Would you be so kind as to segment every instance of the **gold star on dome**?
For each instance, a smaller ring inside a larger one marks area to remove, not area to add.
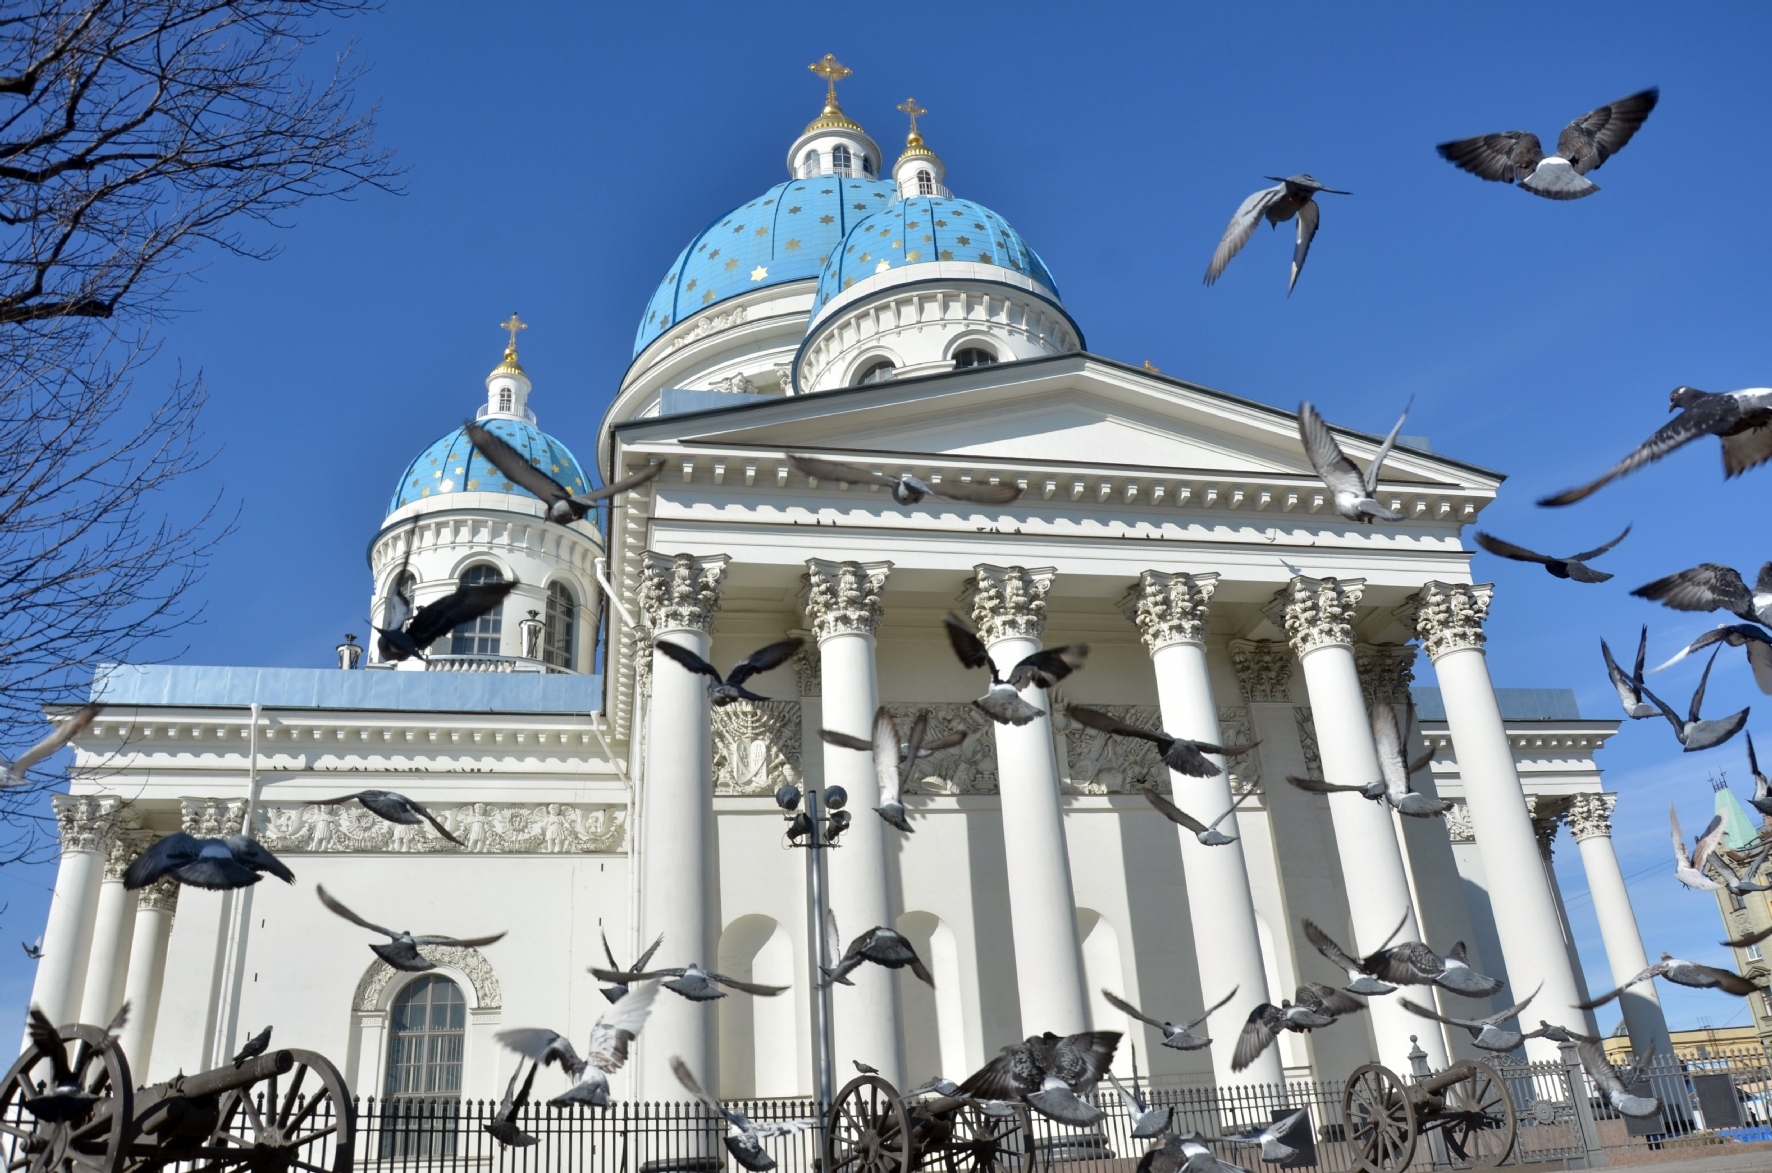
[[[739,262],[737,258],[729,258],[726,262],[724,267],[726,271],[730,271],[736,268]]]
[[[889,259],[882,258],[875,267],[875,273],[883,273],[887,271],[892,267]]]
[[[802,210],[800,206],[793,206],[788,209],[789,214],[799,214]]]
[[[828,214],[821,216],[819,222],[822,224],[829,224],[834,221],[834,217]]]
[[[794,251],[798,249],[801,243],[798,239],[790,239],[785,243],[784,248],[789,251]]]
[[[759,282],[766,278],[768,274],[767,268],[763,266],[759,266],[751,271],[750,278],[753,282]]]
[[[703,304],[711,303],[715,296],[714,290],[710,289],[704,292],[702,300]]]

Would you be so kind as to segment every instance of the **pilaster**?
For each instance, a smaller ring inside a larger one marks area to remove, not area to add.
[[[1238,640],[1230,642],[1229,653],[1245,703],[1290,703],[1290,681],[1297,662],[1286,642],[1265,640],[1259,641]]]

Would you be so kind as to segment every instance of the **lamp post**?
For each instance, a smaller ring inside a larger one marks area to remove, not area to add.
[[[775,799],[788,818],[788,846],[806,849],[811,1003],[810,1010],[814,1088],[818,1103],[829,1106],[834,1092],[834,1040],[832,1026],[831,985],[826,976],[832,962],[827,948],[828,900],[825,854],[848,827],[852,817],[846,809],[847,795],[842,786],[829,786],[822,792],[810,786],[804,795],[790,783],[777,789]]]

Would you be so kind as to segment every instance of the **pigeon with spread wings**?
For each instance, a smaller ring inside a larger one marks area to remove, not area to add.
[[[706,1092],[681,1058],[673,1055],[669,1060],[672,1071],[685,1089],[708,1109],[726,1122],[727,1129],[723,1139],[728,1150],[741,1166],[752,1173],[766,1173],[776,1167],[776,1160],[762,1147],[761,1140],[794,1134],[819,1124],[819,1119],[801,1119],[781,1121],[753,1121],[737,1109],[722,1103]]]
[[[1722,841],[1724,830],[1722,814],[1715,815],[1697,839],[1694,850],[1688,853],[1675,805],[1670,803],[1670,823],[1675,863],[1675,878],[1686,887],[1704,891],[1714,891],[1723,886],[1710,878],[1705,871],[1711,855]]]
[[[756,650],[736,665],[724,676],[711,664],[693,651],[667,639],[659,639],[653,644],[656,649],[691,672],[708,677],[711,682],[708,687],[711,703],[716,707],[723,707],[739,700],[759,702],[770,699],[751,692],[742,686],[750,678],[778,667],[793,657],[805,643],[802,639],[792,638],[772,643]]]
[[[1609,677],[1617,692],[1626,716],[1634,720],[1656,716],[1660,712],[1655,705],[1644,700],[1642,693],[1647,642],[1647,628],[1645,624],[1641,631],[1633,672],[1627,676],[1617,663],[1604,639],[1600,642]]]
[[[1347,194],[1351,192],[1327,188],[1308,174],[1296,174],[1286,178],[1266,176],[1278,186],[1259,190],[1247,197],[1233,215],[1216,248],[1204,278],[1205,285],[1215,284],[1232,258],[1244,247],[1264,218],[1273,226],[1296,217],[1297,225],[1295,246],[1288,289],[1290,295],[1301,272],[1319,224],[1320,209],[1314,198],[1318,193]]]
[[[1304,1033],[1331,1025],[1337,1018],[1364,1009],[1364,1004],[1347,993],[1318,983],[1305,983],[1297,988],[1294,1000],[1285,1000],[1278,1006],[1263,1002],[1252,1010],[1237,1040],[1232,1059],[1232,1071],[1243,1071],[1271,1046],[1281,1032]]]
[[[1754,794],[1748,800],[1749,804],[1764,816],[1772,818],[1772,784],[1760,769],[1750,734],[1746,734],[1747,753],[1750,770],[1755,780]]]
[[[1688,716],[1683,720],[1663,701],[1646,687],[1642,688],[1643,695],[1653,702],[1673,727],[1677,738],[1686,752],[1695,752],[1715,747],[1729,740],[1745,726],[1751,709],[1745,708],[1727,717],[1707,720],[1699,716],[1710,672],[1721,649],[1718,648],[1707,663],[1690,703]]]
[[[294,873],[273,854],[250,836],[239,834],[216,838],[198,838],[183,832],[175,832],[159,839],[140,854],[124,872],[124,887],[129,890],[142,889],[167,876],[184,885],[213,890],[231,890],[255,885],[266,872],[292,884],[296,881]]]
[[[1608,581],[1614,576],[1609,573],[1595,570],[1585,565],[1586,561],[1602,555],[1617,546],[1632,530],[1628,524],[1626,529],[1615,538],[1601,546],[1564,557],[1542,555],[1481,531],[1475,531],[1474,539],[1481,548],[1494,555],[1516,561],[1540,564],[1554,577],[1586,583],[1598,583]]]
[[[1726,565],[1707,563],[1660,578],[1633,590],[1632,595],[1656,601],[1671,609],[1698,612],[1724,610],[1752,623],[1772,626],[1772,562],[1765,562],[1759,569],[1754,586],[1750,589],[1739,572]]]
[[[1020,1043],[1004,1047],[998,1055],[960,1084],[960,1094],[971,1097],[1004,1100],[1020,1099],[1049,1119],[1081,1128],[1102,1120],[1104,1112],[1080,1097],[1089,1096],[1110,1067],[1121,1036],[1120,1032],[1088,1031],[1061,1037],[1051,1032],[1028,1037]]]
[[[507,935],[503,932],[476,938],[460,938],[438,935],[415,935],[406,930],[394,931],[367,921],[334,898],[321,885],[316,885],[316,892],[323,905],[338,916],[362,928],[391,938],[387,944],[374,943],[369,946],[372,952],[393,968],[407,972],[423,972],[434,969],[435,965],[418,951],[421,946],[443,946],[463,948],[476,948],[492,945]]]
[[[1725,393],[1708,393],[1683,385],[1670,394],[1670,410],[1680,410],[1680,415],[1657,431],[1611,469],[1592,482],[1537,501],[1543,507],[1563,506],[1582,500],[1614,480],[1655,461],[1707,434],[1720,437],[1726,479],[1733,477],[1772,458],[1772,388],[1751,388]]]
[[[1188,739],[1134,725],[1097,710],[1079,705],[1070,705],[1067,709],[1068,715],[1079,723],[1112,736],[1132,737],[1155,744],[1165,764],[1171,769],[1187,776],[1205,778],[1215,777],[1223,772],[1220,766],[1210,760],[1207,755],[1235,757],[1253,750],[1259,742],[1240,745],[1221,745],[1206,741]]]
[[[528,1103],[535,1076],[541,1064],[531,1061],[520,1088],[517,1083],[518,1077],[523,1074],[524,1062],[520,1058],[511,1076],[504,1094],[491,1120],[482,1125],[482,1129],[503,1145],[510,1147],[529,1147],[539,1143],[537,1138],[523,1131],[516,1120]]]
[[[865,466],[788,453],[786,459],[791,467],[807,477],[844,484],[876,485],[889,488],[894,501],[901,506],[916,505],[929,496],[980,504],[1001,505],[1012,503],[1022,496],[1023,490],[1015,484],[976,483],[958,480],[934,485],[908,473],[895,476],[875,472]]]
[[[1646,1118],[1658,1115],[1660,1104],[1656,1097],[1636,1095],[1630,1090],[1643,1084],[1643,1074],[1656,1051],[1653,1043],[1637,1063],[1626,1069],[1615,1068],[1607,1059],[1604,1051],[1597,1041],[1577,1041],[1576,1049],[1584,1071],[1599,1089],[1608,1105],[1626,1117]]]
[[[582,520],[599,502],[647,483],[661,474],[664,468],[662,463],[652,464],[605,487],[578,495],[532,463],[503,438],[477,423],[470,422],[464,425],[464,431],[480,455],[492,464],[512,482],[541,500],[547,507],[547,520],[567,525]]]
[[[428,662],[425,649],[442,637],[461,625],[473,622],[496,608],[517,585],[515,581],[493,581],[460,586],[449,594],[420,608],[402,623],[389,628],[373,625],[378,634],[378,649],[384,660],[401,661],[414,658]]]
[[[1030,685],[1048,690],[1084,664],[1088,653],[1088,645],[1069,645],[1036,651],[1017,662],[1006,676],[1000,676],[983,640],[956,616],[950,613],[944,619],[944,626],[956,655],[967,669],[985,668],[990,672],[991,683],[985,696],[972,703],[998,724],[1024,725],[1044,715],[1046,711],[1023,699],[1018,693]]]
[[[1413,703],[1406,707],[1406,720],[1399,722],[1394,704],[1380,701],[1371,706],[1369,719],[1380,769],[1379,779],[1358,785],[1332,783],[1311,778],[1287,775],[1288,783],[1299,789],[1318,794],[1356,793],[1369,800],[1383,802],[1403,816],[1427,818],[1444,815],[1452,804],[1414,790],[1410,779],[1431,762],[1434,753],[1430,750],[1412,762],[1406,759],[1406,729],[1414,726]]]
[[[701,967],[692,961],[688,966],[640,972],[590,967],[589,971],[600,980],[626,984],[658,978],[673,979],[663,982],[663,987],[692,1001],[709,1001],[727,997],[726,993],[715,986],[723,986],[756,996],[777,996],[789,987],[764,985],[739,980]]]
[[[643,971],[664,940],[662,931],[638,958],[632,966],[623,967],[616,961],[606,933],[602,931],[602,942],[610,971]],[[600,992],[608,1002],[613,1003],[621,1000],[630,990],[629,983],[619,982],[611,985],[600,987]]]
[[[1749,665],[1757,687],[1763,694],[1772,694],[1772,633],[1755,623],[1722,624],[1702,634],[1668,660],[1649,671],[1660,672],[1698,651],[1719,644],[1730,647],[1745,647]]]
[[[820,729],[821,740],[835,746],[870,753],[873,761],[881,803],[875,810],[885,822],[904,832],[912,833],[914,829],[908,822],[902,800],[903,789],[909,784],[917,759],[960,745],[968,735],[962,729],[936,739],[925,742],[931,714],[927,709],[919,712],[913,720],[908,736],[901,741],[895,722],[887,708],[883,705],[876,710],[871,741],[830,729]]]
[[[1765,988],[1751,980],[1731,971],[1677,958],[1663,951],[1661,959],[1618,987],[1590,1001],[1578,1004],[1577,1009],[1591,1010],[1610,1002],[1635,985],[1659,977],[1682,986],[1701,989],[1719,989],[1730,994],[1744,997]]]
[[[1369,524],[1375,520],[1402,521],[1402,516],[1379,504],[1375,497],[1381,468],[1392,450],[1409,411],[1409,405],[1378,449],[1364,475],[1343,451],[1327,425],[1310,402],[1300,403],[1298,414],[1300,437],[1309,462],[1330,493],[1332,506],[1340,517],[1362,524]]]
[[[1431,1008],[1419,1005],[1405,998],[1398,999],[1402,1006],[1410,1013],[1445,1024],[1464,1028],[1470,1033],[1474,1047],[1497,1053],[1511,1052],[1521,1045],[1525,1037],[1520,1031],[1503,1027],[1502,1023],[1515,1018],[1531,1003],[1539,991],[1535,992],[1520,1002],[1503,1010],[1481,1018],[1469,1019],[1443,1015]]]
[[[1743,897],[1750,893],[1772,891],[1772,884],[1761,882],[1755,878],[1760,875],[1772,850],[1772,839],[1761,842],[1757,851],[1752,856],[1735,856],[1743,862],[1739,868],[1730,860],[1735,853],[1725,850],[1712,850],[1707,861],[1731,897],[1733,909],[1739,911],[1745,907]]]
[[[330,799],[315,800],[315,805],[337,805],[353,801],[385,821],[400,825],[417,825],[422,821],[427,822],[444,838],[459,846],[466,847],[465,843],[454,835],[423,805],[404,795],[394,792],[378,790],[364,790]]]
[[[1233,800],[1232,804],[1209,825],[1188,814],[1162,794],[1153,786],[1142,786],[1141,790],[1148,803],[1168,819],[1192,833],[1198,842],[1204,846],[1222,846],[1236,841],[1239,836],[1229,835],[1219,830],[1219,825],[1236,814],[1237,810],[1255,792],[1252,786]]]
[[[52,732],[10,762],[0,756],[0,788],[18,786],[27,781],[27,771],[60,750],[89,726],[102,709],[101,705],[89,703],[60,720]]]
[[[933,988],[933,977],[920,958],[911,942],[901,934],[890,928],[874,927],[853,940],[837,964],[825,971],[826,984],[853,985],[847,975],[863,964],[870,962],[889,969],[909,968],[914,975]]]
[[[1406,911],[1398,925],[1379,948],[1359,959],[1354,958],[1308,918],[1302,923],[1306,937],[1323,955],[1344,970],[1352,980],[1346,988],[1350,993],[1374,995],[1387,994],[1400,985],[1434,985],[1468,997],[1488,997],[1498,992],[1505,985],[1500,980],[1476,973],[1468,966],[1464,942],[1457,942],[1446,955],[1440,955],[1422,942],[1410,941],[1390,944],[1410,921]]]
[[[1162,1135],[1169,1129],[1174,1109],[1170,1104],[1154,1108],[1133,1091],[1124,1086],[1110,1070],[1106,1076],[1126,1107],[1131,1126],[1130,1135],[1136,1139],[1148,1139]]]
[[[37,1005],[33,1004],[28,1013],[27,1033],[32,1045],[51,1065],[50,1079],[34,1087],[29,1084],[29,1067],[19,1076],[25,1092],[20,1105],[39,1121],[50,1124],[65,1124],[80,1120],[91,1111],[100,1098],[97,1092],[83,1083],[76,1066],[69,1061],[67,1045],[57,1028]],[[131,1005],[126,1001],[105,1029],[107,1040],[114,1043],[120,1036],[129,1016]],[[77,1043],[77,1051],[82,1054],[89,1053],[89,1044],[82,1040]]]
[[[1203,1049],[1211,1044],[1211,1038],[1193,1033],[1195,1028],[1203,1024],[1212,1014],[1226,1005],[1234,998],[1240,987],[1234,987],[1221,1000],[1205,1010],[1202,1014],[1181,1025],[1152,1017],[1129,1002],[1104,989],[1100,992],[1109,1003],[1130,1017],[1154,1027],[1164,1035],[1162,1046],[1183,1051]]]
[[[628,995],[605,1010],[592,1027],[586,1055],[581,1058],[566,1037],[548,1028],[519,1028],[498,1032],[494,1037],[502,1045],[542,1066],[556,1062],[573,1081],[568,1090],[550,1102],[556,1106],[569,1104],[605,1108],[611,1106],[609,1076],[620,1070],[628,1058],[629,1046],[638,1035],[653,1009],[661,984],[654,980],[638,984]]]
[[[1585,177],[1629,142],[1659,101],[1659,88],[1653,87],[1603,105],[1571,121],[1559,134],[1556,154],[1545,155],[1539,137],[1529,131],[1511,131],[1480,135],[1438,144],[1437,153],[1456,166],[1485,180],[1515,184],[1534,195],[1555,200],[1573,200],[1598,192],[1599,186]]]

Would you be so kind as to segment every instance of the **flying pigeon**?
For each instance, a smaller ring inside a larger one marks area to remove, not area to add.
[[[1097,710],[1078,705],[1069,705],[1067,711],[1069,716],[1081,724],[1113,736],[1131,737],[1154,743],[1167,767],[1177,772],[1191,777],[1210,778],[1222,774],[1223,770],[1206,755],[1234,757],[1254,749],[1259,743],[1225,746],[1205,741],[1192,740],[1130,724]]]
[[[752,1173],[766,1173],[776,1167],[776,1160],[762,1148],[761,1140],[797,1133],[820,1123],[819,1119],[803,1119],[783,1121],[753,1122],[741,1112],[716,1100],[704,1090],[680,1057],[672,1056],[670,1060],[671,1068],[681,1084],[693,1097],[726,1122],[727,1130],[723,1139],[728,1150],[741,1166]]]
[[[1578,1005],[1577,1009],[1592,1010],[1611,1001],[1636,984],[1659,977],[1683,986],[1702,989],[1715,988],[1730,994],[1744,997],[1763,988],[1759,985],[1735,972],[1675,958],[1670,953],[1662,952],[1660,960],[1617,988],[1590,1001]]]
[[[1131,1136],[1136,1139],[1147,1139],[1159,1136],[1169,1129],[1174,1107],[1165,1105],[1154,1109],[1133,1091],[1126,1088],[1110,1070],[1106,1076],[1125,1104],[1131,1125]]]
[[[1451,809],[1451,803],[1414,791],[1410,781],[1412,775],[1426,767],[1433,757],[1431,749],[1413,762],[1405,761],[1406,734],[1392,704],[1380,701],[1373,704],[1369,716],[1381,777],[1361,785],[1336,784],[1309,778],[1287,775],[1287,782],[1299,789],[1320,794],[1351,792],[1373,801],[1382,801],[1402,815],[1419,818],[1441,816]],[[1413,703],[1408,706],[1407,725],[1414,726]]]
[[[631,971],[642,971],[661,945],[665,935],[661,932],[648,948],[643,952],[632,966],[624,968]],[[600,988],[600,992],[610,1004],[620,1001],[629,991],[629,985],[625,983],[618,983]],[[611,971],[620,971],[624,969],[615,959],[606,934],[602,932],[602,941],[605,953]]]
[[[15,760],[9,761],[0,756],[0,789],[21,785],[26,782],[28,770],[58,751],[87,728],[102,709],[101,705],[88,703],[59,722],[50,734],[28,749]]]
[[[1642,688],[1643,695],[1656,704],[1661,713],[1669,721],[1686,752],[1694,752],[1714,747],[1727,741],[1745,726],[1750,711],[1747,707],[1725,718],[1706,720],[1700,719],[1700,711],[1710,672],[1721,649],[1717,648],[1708,662],[1691,700],[1687,717],[1683,722],[1670,707],[1646,687]]]
[[[197,838],[183,832],[175,832],[161,838],[144,850],[124,871],[125,889],[134,890],[145,888],[167,875],[184,885],[214,890],[238,889],[257,883],[265,871],[293,885],[295,874],[267,849],[249,836],[237,834],[219,838]]]
[[[1633,672],[1628,677],[1616,662],[1605,640],[1601,641],[1602,651],[1610,678],[1618,694],[1626,716],[1633,720],[1653,717],[1660,712],[1652,703],[1643,700],[1642,691],[1647,641],[1647,628],[1645,624],[1642,629]]]
[[[28,958],[32,960],[41,960],[43,956],[42,947],[42,938],[40,934],[34,944],[21,942],[21,946]]]
[[[1713,891],[1723,886],[1705,874],[1705,867],[1724,835],[1723,820],[1721,814],[1715,815],[1696,841],[1695,851],[1688,853],[1674,804],[1670,803],[1670,820],[1675,862],[1675,878],[1686,887],[1706,891]]]
[[[1457,942],[1444,957],[1420,942],[1405,941],[1392,947],[1390,943],[1409,921],[1408,912],[1377,950],[1358,960],[1351,957],[1310,920],[1302,922],[1306,937],[1326,957],[1356,979],[1345,988],[1354,994],[1384,994],[1401,985],[1434,985],[1468,997],[1488,997],[1498,992],[1504,983],[1496,979],[1475,973],[1467,964],[1464,942]]]
[[[1308,174],[1298,174],[1285,178],[1268,176],[1277,186],[1259,190],[1245,199],[1234,214],[1220,240],[1204,277],[1204,283],[1210,286],[1217,281],[1230,261],[1248,241],[1264,217],[1273,226],[1297,217],[1296,241],[1288,289],[1288,297],[1296,284],[1318,226],[1321,211],[1314,198],[1317,193],[1345,194],[1349,192],[1326,188]]]
[[[1110,1031],[1089,1031],[1062,1037],[1048,1031],[1007,1047],[960,1085],[961,1094],[973,1097],[1005,1100],[1020,1099],[1049,1119],[1081,1128],[1100,1121],[1105,1113],[1079,1097],[1089,1096],[1109,1069],[1121,1035]]]
[[[1629,1089],[1639,1084],[1643,1072],[1656,1051],[1654,1046],[1633,1066],[1622,1071],[1613,1067],[1597,1042],[1581,1041],[1576,1046],[1584,1071],[1600,1089],[1607,1103],[1622,1115],[1640,1118],[1651,1117],[1659,1112],[1659,1102],[1654,1096],[1640,1096],[1632,1094]]]
[[[1408,406],[1379,448],[1364,475],[1343,451],[1313,405],[1307,401],[1300,404],[1298,418],[1301,439],[1306,455],[1316,474],[1330,491],[1332,507],[1342,518],[1362,524],[1370,524],[1373,520],[1400,521],[1402,516],[1379,504],[1374,496],[1382,466],[1392,450],[1409,410]]]
[[[27,1071],[18,1080],[27,1091],[21,1102],[24,1109],[41,1122],[49,1124],[67,1124],[82,1119],[99,1099],[98,1093],[85,1087],[69,1063],[66,1045],[59,1031],[38,1006],[30,1006],[27,1031],[32,1045],[49,1060],[52,1068],[50,1080],[31,1091]],[[126,1001],[106,1028],[106,1034],[112,1042],[119,1038],[129,1015],[130,1006]],[[81,1042],[78,1049],[84,1050],[88,1044]]]
[[[1772,884],[1762,883],[1755,879],[1761,872],[1772,849],[1772,840],[1761,845],[1757,853],[1747,859],[1743,867],[1738,869],[1729,859],[1731,853],[1712,849],[1707,862],[1714,867],[1723,887],[1730,893],[1735,908],[1739,910],[1743,907],[1742,897],[1748,893],[1772,891]]]
[[[1719,943],[1724,947],[1745,949],[1762,942],[1772,937],[1772,926],[1764,929],[1750,932],[1739,938],[1724,941]]]
[[[1481,1018],[1467,1019],[1443,1015],[1433,1009],[1421,1006],[1405,998],[1398,999],[1405,1009],[1418,1016],[1465,1029],[1470,1033],[1475,1047],[1498,1053],[1511,1052],[1521,1045],[1525,1037],[1520,1031],[1503,1028],[1500,1024],[1519,1015],[1537,995],[1537,990],[1520,1002],[1503,1010]]]
[[[1686,611],[1726,610],[1752,623],[1772,626],[1772,561],[1761,565],[1753,590],[1749,590],[1741,575],[1731,567],[1707,562],[1656,580],[1632,591],[1634,596],[1655,600],[1672,609]]]
[[[1683,385],[1670,393],[1670,411],[1678,409],[1682,413],[1657,431],[1605,474],[1590,483],[1538,501],[1541,506],[1563,506],[1582,500],[1617,477],[1628,474],[1707,434],[1720,437],[1726,478],[1733,477],[1772,458],[1772,388],[1753,388],[1723,393],[1708,393]]]
[[[1023,490],[1016,484],[975,483],[957,480],[935,486],[907,473],[896,477],[879,473],[861,465],[827,460],[788,453],[786,459],[792,468],[808,477],[845,484],[864,484],[888,487],[895,502],[903,506],[917,505],[928,495],[979,504],[1000,505],[1012,503],[1022,496]]]
[[[451,593],[420,608],[403,622],[395,621],[392,627],[372,625],[379,634],[378,649],[384,660],[399,661],[413,658],[429,662],[424,650],[444,635],[464,624],[472,622],[499,606],[517,584],[513,581],[496,581],[461,586]]]
[[[798,637],[773,643],[757,650],[741,661],[724,677],[708,662],[691,650],[665,639],[656,640],[654,647],[691,672],[709,677],[712,682],[708,687],[711,704],[716,707],[723,707],[742,699],[759,702],[769,700],[742,687],[753,676],[774,669],[789,660],[805,643]]]
[[[1278,1006],[1263,1002],[1252,1010],[1238,1038],[1232,1058],[1232,1071],[1243,1071],[1271,1046],[1280,1033],[1286,1031],[1301,1033],[1331,1025],[1339,1017],[1363,1009],[1363,1004],[1346,993],[1318,983],[1305,983],[1294,992],[1296,1001],[1285,1000]]]
[[[1024,725],[1044,715],[1045,711],[1023,699],[1018,693],[1030,684],[1048,690],[1083,665],[1088,653],[1088,645],[1068,645],[1034,652],[1014,665],[1006,677],[1000,676],[983,641],[956,616],[950,613],[943,620],[954,652],[966,668],[988,668],[992,681],[986,695],[972,703],[998,724]]]
[[[435,965],[419,952],[419,946],[445,946],[475,948],[491,945],[507,935],[504,931],[484,937],[463,939],[438,935],[415,936],[409,931],[394,931],[365,920],[331,896],[322,886],[316,884],[316,892],[323,905],[340,917],[360,927],[391,938],[388,943],[369,945],[373,953],[393,968],[407,972],[422,972],[434,969]]]
[[[1558,1043],[1570,1042],[1575,1043],[1599,1043],[1598,1037],[1586,1035],[1563,1026],[1553,1024],[1541,1019],[1539,1027],[1523,1035],[1523,1039],[1545,1038]]]
[[[1473,537],[1481,548],[1494,555],[1517,561],[1542,564],[1553,577],[1585,583],[1608,582],[1614,575],[1592,569],[1584,563],[1605,553],[1620,543],[1632,530],[1628,524],[1626,529],[1615,538],[1599,547],[1560,558],[1539,554],[1478,530]]]
[[[1247,790],[1233,801],[1231,805],[1209,825],[1189,815],[1156,790],[1154,786],[1140,787],[1146,800],[1169,820],[1181,826],[1193,834],[1198,842],[1205,846],[1222,846],[1236,841],[1237,837],[1218,830],[1219,825],[1236,813],[1237,809],[1254,793],[1253,788]]]
[[[1753,796],[1747,801],[1764,816],[1772,817],[1772,785],[1758,767],[1757,760],[1750,734],[1746,734],[1749,767],[1755,779],[1755,790]]]
[[[267,1025],[262,1031],[248,1039],[235,1056],[232,1061],[235,1068],[239,1068],[248,1060],[264,1053],[268,1048],[273,1030],[272,1025]]]
[[[909,782],[917,760],[960,744],[968,736],[964,730],[955,731],[929,742],[924,742],[931,713],[927,710],[919,712],[913,721],[908,738],[901,742],[894,720],[884,705],[876,711],[871,741],[829,729],[820,729],[821,738],[829,745],[871,753],[882,804],[874,809],[885,822],[909,834],[914,830],[907,820],[902,800],[903,789]]]
[[[671,978],[662,986],[692,1001],[709,1001],[727,997],[726,993],[715,986],[723,986],[757,996],[777,996],[789,987],[763,985],[743,981],[708,970],[691,961],[688,966],[640,972],[590,967],[590,972],[600,980],[627,984],[658,978]]]
[[[537,1138],[523,1131],[517,1123],[517,1118],[528,1103],[535,1076],[540,1064],[532,1061],[528,1065],[528,1071],[520,1088],[516,1085],[518,1077],[523,1071],[524,1064],[520,1058],[502,1098],[491,1120],[482,1125],[482,1129],[503,1145],[510,1147],[529,1147],[539,1142]]]
[[[1296,1136],[1300,1128],[1309,1128],[1309,1109],[1301,1108],[1253,1132],[1223,1135],[1220,1139],[1225,1142],[1244,1147],[1260,1147],[1263,1162],[1282,1163],[1290,1160],[1298,1154],[1298,1148],[1289,1142]]]
[[[337,805],[353,801],[385,821],[401,825],[418,825],[422,820],[429,823],[442,837],[462,847],[467,845],[449,831],[431,812],[418,802],[399,793],[379,790],[365,790],[330,799],[316,800],[315,805]]]
[[[1762,693],[1772,694],[1772,634],[1756,624],[1742,623],[1738,624],[1722,624],[1702,634],[1666,662],[1649,671],[1654,672],[1662,671],[1697,651],[1720,643],[1730,647],[1745,647],[1749,665],[1757,685]]]
[[[469,422],[464,425],[464,431],[481,456],[496,467],[509,480],[541,500],[547,507],[547,520],[566,525],[582,520],[599,502],[649,482],[663,472],[663,463],[653,464],[610,485],[582,494],[576,494],[534,465],[505,440],[477,423]]]
[[[915,976],[933,988],[933,978],[908,939],[894,930],[886,927],[876,927],[868,930],[851,942],[838,964],[824,971],[827,984],[854,985],[846,976],[865,962],[870,962],[889,969],[909,968]]]
[[[1147,1151],[1139,1161],[1134,1173],[1247,1173],[1241,1166],[1223,1161],[1217,1157],[1199,1133],[1193,1132],[1179,1136],[1170,1136],[1162,1144]]]
[[[1585,177],[1624,147],[1655,107],[1659,96],[1658,88],[1652,87],[1598,108],[1570,122],[1559,134],[1556,154],[1545,156],[1538,136],[1524,130],[1482,135],[1438,144],[1437,153],[1456,166],[1486,180],[1516,183],[1532,194],[1555,200],[1573,200],[1595,193],[1600,187]]]
[[[1183,1051],[1203,1049],[1211,1044],[1210,1038],[1192,1033],[1194,1029],[1204,1023],[1214,1012],[1227,1004],[1234,998],[1240,987],[1234,987],[1227,995],[1200,1015],[1182,1025],[1156,1019],[1106,989],[1101,991],[1105,999],[1112,1005],[1131,1017],[1158,1029],[1164,1036],[1163,1046]]]
[[[647,1021],[657,998],[661,983],[653,980],[638,984],[628,995],[610,1006],[592,1026],[586,1056],[581,1058],[566,1037],[548,1028],[520,1028],[498,1032],[494,1037],[500,1044],[542,1066],[557,1062],[572,1082],[568,1090],[550,1102],[555,1105],[578,1104],[587,1107],[607,1108],[611,1105],[608,1076],[620,1070],[627,1059],[629,1046]]]

